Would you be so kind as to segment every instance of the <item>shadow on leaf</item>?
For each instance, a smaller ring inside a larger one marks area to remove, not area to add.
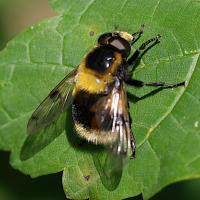
[[[119,170],[114,169],[111,163],[107,153],[106,151],[102,152],[103,151],[99,151],[93,154],[92,154],[94,162],[94,164],[99,174],[101,180],[105,188],[109,191],[114,191],[118,186],[120,182],[122,174],[122,170],[117,171]],[[103,147],[102,148],[103,150]]]
[[[129,92],[127,92],[127,94],[129,101],[131,101],[133,103],[137,103],[139,101],[150,97],[156,95],[156,94],[164,89],[170,88],[168,87],[160,87],[148,93],[141,97],[137,97],[137,96]]]
[[[21,150],[20,157],[21,160],[24,161],[32,157],[37,153],[44,149],[47,146],[56,138],[65,130],[66,117],[66,113],[64,113],[59,117],[52,123],[37,133],[33,135],[29,135],[23,145]]]
[[[156,45],[160,43],[160,42],[161,41],[157,40],[149,46],[140,54],[139,55],[135,62],[133,63],[133,67],[130,68],[132,69],[128,72],[132,74],[140,63],[143,56],[152,48]],[[135,43],[140,37],[134,41]]]

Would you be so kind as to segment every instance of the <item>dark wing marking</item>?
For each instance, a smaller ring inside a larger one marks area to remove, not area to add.
[[[116,169],[120,170],[127,161],[129,156],[131,147],[130,142],[131,127],[130,124],[129,108],[128,103],[125,87],[124,81],[117,78],[119,77],[114,77],[114,82],[107,96],[103,97],[97,102],[96,113],[96,119],[99,126],[100,131],[108,131],[110,130],[113,136],[113,141],[109,144],[104,146],[107,150],[111,160],[111,162]]]
[[[60,116],[62,112],[66,111],[69,106],[71,105],[72,101],[72,93],[74,86],[75,82],[75,78],[77,71],[78,67],[77,67],[60,82],[49,94],[36,109],[30,118],[27,127],[27,132],[30,136],[31,135],[39,131],[46,126],[53,122],[56,118]]]

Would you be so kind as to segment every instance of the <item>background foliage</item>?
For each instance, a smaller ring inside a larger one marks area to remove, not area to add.
[[[147,199],[168,184],[181,180],[199,176],[199,130],[198,123],[200,118],[199,113],[199,90],[198,86],[199,68],[198,58],[199,54],[199,1],[137,1],[115,2],[88,1],[71,3],[63,0],[51,0],[51,5],[54,10],[62,15],[38,23],[30,27],[14,38],[0,54],[1,64],[1,81],[0,148],[8,151],[12,150],[11,157],[12,166],[34,177],[64,170],[63,183],[66,194],[72,198],[95,198],[105,194],[107,198],[124,198],[142,193]],[[160,43],[151,48],[143,54],[139,63],[135,66],[134,77],[147,81],[179,82],[183,80],[188,80],[187,88],[178,88],[171,90],[162,90],[151,88],[145,88],[138,90],[127,87],[129,97],[131,104],[131,115],[134,121],[133,126],[137,143],[137,158],[126,166],[122,174],[118,174],[119,180],[114,179],[112,175],[114,173],[109,166],[104,165],[103,161],[107,157],[102,148],[89,145],[83,150],[77,149],[78,138],[71,134],[72,127],[68,126],[71,122],[70,113],[62,115],[55,123],[40,134],[32,137],[25,135],[26,123],[31,114],[49,91],[74,67],[80,62],[84,54],[95,44],[99,34],[109,31],[114,31],[116,23],[120,30],[128,31],[137,30],[143,22],[147,23],[145,29],[138,42],[133,45],[135,49],[143,42],[160,32],[163,36]],[[95,33],[94,37],[90,37],[89,33],[92,29]],[[90,181],[85,180],[86,175],[90,175]],[[44,134],[56,130],[56,134]],[[65,128],[65,120],[69,123]],[[91,18],[95,22],[91,24]],[[103,191],[100,195],[97,191]]]

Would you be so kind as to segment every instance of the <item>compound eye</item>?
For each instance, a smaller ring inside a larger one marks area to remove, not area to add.
[[[107,40],[111,37],[112,37],[112,33],[106,33],[104,34],[103,34],[99,37],[98,42],[98,44],[105,45],[107,44]]]
[[[114,36],[108,39],[108,44],[113,47],[118,51],[121,53],[126,54],[130,54],[131,48],[130,43],[124,39],[119,36]]]

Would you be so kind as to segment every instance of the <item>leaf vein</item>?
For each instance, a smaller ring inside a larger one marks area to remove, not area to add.
[[[154,11],[153,9],[151,20],[153,20],[155,13],[161,1],[162,0],[159,0],[157,4],[155,6]]]

